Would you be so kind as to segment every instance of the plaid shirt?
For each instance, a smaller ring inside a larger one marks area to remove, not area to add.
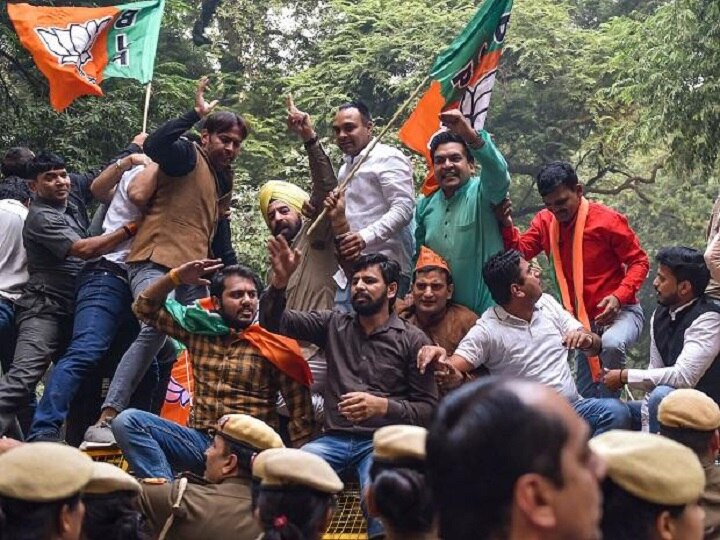
[[[289,432],[292,442],[311,436],[313,428],[313,413],[310,389],[293,380],[264,357],[238,331],[224,336],[209,336],[189,333],[176,322],[162,305],[156,305],[141,294],[134,304],[133,309],[138,318],[149,325],[184,343],[188,350],[192,363],[194,382],[193,408],[187,427],[203,430],[214,427],[221,416],[232,413],[245,413],[263,421],[278,431],[279,421],[276,405],[278,391],[283,395],[290,414]]]

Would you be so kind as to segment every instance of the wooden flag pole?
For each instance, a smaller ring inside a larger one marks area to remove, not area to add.
[[[349,173],[338,187],[338,192],[344,192],[354,177],[356,173],[368,157],[373,149],[380,141],[390,128],[424,88],[431,79],[431,75],[427,75],[410,96],[400,107],[376,137],[371,142],[366,148],[360,158],[353,166]],[[317,217],[308,230],[308,235],[312,234],[315,229],[326,214],[326,209],[324,208]]]
[[[147,132],[147,127],[149,111],[150,100],[151,96],[152,84],[153,83],[149,82],[146,87],[146,92],[145,97],[143,119],[143,123],[142,132],[145,133]]]

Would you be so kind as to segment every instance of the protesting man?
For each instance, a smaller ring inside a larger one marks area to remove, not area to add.
[[[588,448],[589,429],[563,398],[546,387],[528,381],[491,377],[466,385],[442,401],[427,438],[427,472],[439,512],[439,536],[445,540],[555,540],[559,539],[600,540],[601,497],[599,483],[604,477],[604,465]]]
[[[418,367],[422,371],[430,364],[436,364],[436,377],[447,378],[445,385],[456,386],[462,382],[463,374],[485,365],[491,375],[523,377],[545,384],[560,393],[588,423],[593,434],[613,429],[626,429],[630,427],[630,413],[627,406],[618,399],[583,398],[578,394],[568,362],[568,352],[577,349],[593,354],[600,349],[600,337],[588,331],[550,296],[542,293],[538,269],[531,267],[515,249],[492,256],[483,268],[483,277],[497,305],[487,310],[449,358],[443,348],[435,346],[423,347],[418,358]]]
[[[426,246],[447,260],[455,275],[454,301],[472,310],[479,315],[493,304],[490,294],[483,280],[478,278],[478,272],[490,256],[502,249],[502,240],[492,207],[501,202],[506,196],[510,181],[506,163],[487,132],[483,130],[476,132],[459,109],[442,112],[440,119],[448,129],[435,136],[429,145],[434,165],[434,172],[440,186],[439,190],[427,197],[420,197],[416,213],[416,247]],[[481,167],[479,174],[476,169],[477,165]]]
[[[87,229],[78,209],[70,200],[70,193],[80,187],[71,182],[62,159],[52,154],[42,154],[35,157],[29,165],[30,187],[36,194],[24,225],[23,240],[27,253],[29,279],[22,295],[16,302],[17,343],[12,364],[0,380],[0,434],[4,434],[13,426],[17,410],[26,403],[52,359],[62,351],[70,335],[73,319],[75,279],[85,260],[92,259],[110,251],[136,233],[138,227],[134,221],[118,223],[116,229],[102,236],[87,238]]]
[[[252,465],[256,456],[266,449],[283,447],[280,436],[264,422],[244,414],[227,414],[218,420],[216,428],[212,428],[209,446],[205,452],[205,470],[202,478],[192,474],[185,474],[174,480],[151,478],[142,480],[143,488],[140,501],[142,509],[156,532],[174,540],[196,540],[202,538],[211,538],[215,540],[255,540],[260,533],[260,529],[252,514]]]
[[[209,83],[205,78],[198,83],[194,109],[179,118],[167,122],[148,137],[145,143],[145,152],[158,166],[157,187],[138,235],[133,241],[127,260],[131,288],[134,298],[171,269],[190,261],[211,257],[213,239],[231,202],[233,177],[231,167],[248,132],[245,122],[238,114],[223,111],[211,114],[218,101],[207,103],[205,93]],[[128,405],[130,398],[165,342],[165,334],[145,324],[133,344],[121,359],[105,399],[98,422],[89,428],[85,436],[86,442],[114,443],[109,424],[114,417]],[[176,293],[181,304],[206,296],[204,288],[180,287]],[[181,136],[203,118],[201,144],[194,143]]]
[[[644,316],[637,299],[637,293],[648,274],[649,266],[647,255],[641,248],[636,234],[630,227],[625,216],[610,208],[585,198],[575,170],[568,162],[554,162],[543,166],[537,177],[537,186],[546,208],[534,217],[527,231],[522,234],[512,224],[509,203],[499,209],[505,249],[518,249],[526,260],[530,260],[543,251],[550,259],[554,275],[561,293],[563,306],[588,329],[602,334],[602,349],[599,360],[581,353],[577,355],[577,384],[583,397],[619,397],[619,389],[610,392],[601,382],[601,365],[608,369],[622,368],[625,364],[627,351],[638,339],[643,328]]]
[[[414,365],[420,346],[429,343],[429,339],[418,329],[400,319],[392,310],[398,287],[399,265],[380,254],[363,255],[353,264],[351,280],[352,302],[355,314],[327,310],[304,312],[286,310],[285,289],[293,273],[300,263],[300,253],[289,248],[284,238],[280,236],[269,241],[273,278],[261,300],[260,321],[265,328],[294,338],[309,341],[324,348],[328,367],[325,397],[324,435],[302,448],[324,458],[338,472],[352,466],[357,470],[362,490],[369,484],[369,468],[372,462],[372,437],[375,430],[385,425],[398,424],[427,425],[437,401],[437,390],[431,373],[421,374]],[[371,538],[382,534],[382,525],[377,519],[369,519],[367,535]]]
[[[84,265],[77,280],[72,338],[64,354],[56,363],[35,414],[27,440],[61,441],[61,427],[68,416],[71,403],[86,376],[105,358],[118,332],[133,316],[131,309],[132,297],[128,281],[125,262],[132,240],[128,239],[103,256]],[[110,166],[98,176],[92,186],[93,193],[98,200],[109,204],[102,226],[103,233],[108,233],[123,223],[142,220],[142,210],[155,190],[157,166],[150,163],[148,158],[141,154],[133,154]]]
[[[636,426],[641,425],[656,434],[659,430],[657,419],[658,409],[663,398],[676,388],[697,388],[720,404],[720,364],[717,360],[720,355],[720,307],[706,298],[704,293],[710,277],[702,252],[686,247],[668,247],[660,250],[656,256],[658,264],[657,274],[653,284],[657,294],[658,307],[652,315],[650,333],[650,360],[648,369],[618,369],[605,372],[604,383],[612,390],[618,389],[622,384],[648,392],[644,400],[630,403]]]
[[[140,320],[186,345],[192,361],[194,387],[193,406],[187,428],[144,411],[128,408],[113,421],[112,428],[117,441],[134,472],[141,477],[173,478],[174,472],[189,471],[201,474],[204,466],[203,454],[210,440],[207,430],[214,427],[217,417],[229,413],[247,414],[265,422],[277,431],[279,424],[276,402],[278,392],[282,394],[289,411],[289,432],[291,441],[296,447],[307,441],[314,428],[309,387],[311,375],[296,343],[269,333],[254,323],[262,284],[258,276],[248,268],[240,265],[225,268],[212,277],[212,283],[202,277],[220,269],[219,261],[205,259],[184,264],[158,279],[139,295],[132,308]],[[181,284],[201,286],[210,285],[211,299],[186,307],[166,296]]]

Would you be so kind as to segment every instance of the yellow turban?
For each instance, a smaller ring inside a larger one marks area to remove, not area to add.
[[[303,203],[309,199],[309,194],[296,185],[287,182],[274,180],[266,183],[262,186],[259,192],[259,204],[261,213],[267,225],[269,225],[267,211],[271,201],[275,200],[279,200],[287,204],[297,211],[301,213]]]

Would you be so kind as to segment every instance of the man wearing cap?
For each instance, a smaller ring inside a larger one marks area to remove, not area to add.
[[[694,389],[678,389],[667,395],[661,402],[658,413],[658,420],[660,424],[660,434],[686,446],[695,452],[703,467],[705,474],[705,488],[699,502],[705,511],[705,540],[720,540],[720,471],[715,464],[720,446],[720,438],[718,431],[720,424],[720,407],[704,393]]]
[[[491,296],[482,279],[478,277],[478,271],[489,257],[503,247],[502,237],[492,207],[505,199],[510,183],[510,178],[505,160],[486,131],[476,131],[458,109],[442,112],[440,119],[448,129],[436,135],[430,143],[430,152],[434,163],[433,167],[440,189],[417,200],[416,226],[416,247],[427,246],[447,260],[454,273],[455,287],[453,298],[456,302],[480,314],[493,304]],[[477,164],[482,168],[479,172],[476,168]]]
[[[449,354],[453,354],[462,339],[476,323],[478,316],[470,309],[453,301],[454,279],[447,262],[441,257],[425,246],[421,246],[413,277],[410,301],[403,299],[396,304],[396,311],[401,318],[418,327],[436,344],[444,348]],[[438,379],[439,383],[445,379]]]
[[[588,331],[550,296],[542,291],[539,269],[530,265],[515,249],[493,255],[483,267],[483,278],[498,305],[488,309],[465,337],[452,355],[439,346],[423,346],[418,359],[418,367],[422,371],[430,364],[436,365],[435,375],[447,389],[463,383],[464,374],[484,365],[492,375],[521,377],[545,384],[561,394],[589,424],[594,435],[611,429],[628,429],[631,425],[630,411],[625,403],[615,398],[584,398],[579,394],[568,363],[568,354],[576,349],[595,354],[601,348],[599,335]]]
[[[256,455],[266,449],[284,447],[277,433],[265,423],[250,416],[242,414],[228,414],[219,420],[211,443],[205,453],[206,467],[203,479],[192,475],[184,475],[171,482],[161,479],[144,479],[141,500],[141,508],[161,538],[196,540],[200,538],[211,538],[215,540],[254,540],[261,533],[251,511],[252,489],[251,465]]]
[[[605,463],[607,474],[602,486],[603,500],[602,538],[613,539],[654,540],[660,538],[670,540],[702,540],[704,512],[698,502],[705,486],[705,476],[698,458],[692,451],[681,444],[656,434],[619,430],[614,430],[589,440],[590,447]]]
[[[94,469],[92,459],[75,448],[55,443],[39,442],[20,445],[0,454],[0,538],[6,539],[27,538],[47,538],[62,540],[79,540],[85,511],[85,507],[81,499],[81,493],[91,479]]]
[[[601,511],[600,481],[604,475],[603,463],[588,449],[589,428],[561,396],[544,386],[530,381],[490,376],[468,384],[449,394],[441,403],[427,437],[427,473],[439,513],[439,536],[445,540],[499,539],[546,540],[567,539],[598,540]]]
[[[650,362],[647,369],[634,369],[610,370],[604,374],[604,383],[611,389],[618,389],[623,384],[649,392],[643,402],[637,401],[630,404],[636,425],[641,423],[654,433],[658,433],[657,412],[662,399],[676,388],[695,388],[704,392],[716,402],[720,402],[720,307],[707,299],[704,293],[710,277],[702,252],[691,248],[678,246],[661,249],[656,256],[658,267],[653,285],[656,291],[658,306],[651,318]]]

